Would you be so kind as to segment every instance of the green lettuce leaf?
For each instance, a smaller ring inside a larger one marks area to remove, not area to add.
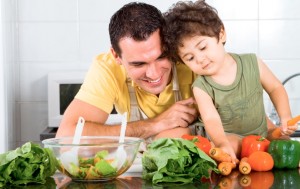
[[[46,178],[52,176],[56,170],[56,166],[57,162],[55,157],[51,150],[47,148],[42,148],[39,144],[35,144],[31,142],[27,142],[22,146],[14,150],[6,152],[7,153],[0,154],[0,187],[7,185],[25,185],[31,183],[42,184],[46,183]]]
[[[106,160],[102,159],[100,161],[96,163],[95,167],[96,167],[97,172],[102,173],[100,174],[104,176],[108,176],[112,175],[112,176],[117,174],[117,169],[111,166]]]
[[[150,181],[151,179],[154,184],[163,183],[182,183],[184,184],[193,182],[196,179],[201,179],[202,177],[209,178],[211,171],[218,172],[217,165],[215,161],[197,147],[193,142],[182,139],[162,138],[155,141],[147,146],[147,151],[143,153],[142,162],[143,169],[142,178]]]

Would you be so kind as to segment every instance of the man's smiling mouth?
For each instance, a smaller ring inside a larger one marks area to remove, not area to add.
[[[155,80],[144,79],[144,81],[151,83],[155,84],[153,83],[159,83],[161,81],[162,77],[159,78]]]

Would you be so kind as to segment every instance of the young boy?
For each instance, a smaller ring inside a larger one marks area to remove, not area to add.
[[[288,128],[286,124],[291,117],[291,113],[287,94],[282,84],[273,74],[261,59],[254,54],[236,54],[226,52],[224,45],[226,41],[226,32],[223,23],[219,17],[216,10],[205,2],[200,0],[195,2],[178,2],[164,14],[166,22],[165,38],[167,42],[168,50],[173,60],[182,62],[188,66],[194,72],[199,76],[192,85],[194,96],[196,100],[200,114],[200,120],[213,144],[232,156],[233,162],[240,154],[242,137],[252,134],[268,137],[268,129],[265,111],[263,101],[263,89],[267,92],[276,108],[281,120],[282,126],[282,135],[290,135],[298,128],[295,126]]]

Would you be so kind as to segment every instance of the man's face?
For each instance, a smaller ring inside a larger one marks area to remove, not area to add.
[[[157,95],[163,91],[170,80],[171,70],[172,64],[163,54],[161,47],[161,41],[159,31],[155,31],[146,41],[136,41],[131,38],[127,37],[120,40],[119,44],[122,51],[122,57],[117,56],[114,52],[114,54],[118,62],[123,65],[126,70],[129,77],[140,87],[144,90],[150,93]]]

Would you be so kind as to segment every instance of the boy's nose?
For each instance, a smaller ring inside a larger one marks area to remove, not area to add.
[[[197,65],[198,64],[202,64],[204,60],[204,55],[202,54],[198,54],[196,58]]]

